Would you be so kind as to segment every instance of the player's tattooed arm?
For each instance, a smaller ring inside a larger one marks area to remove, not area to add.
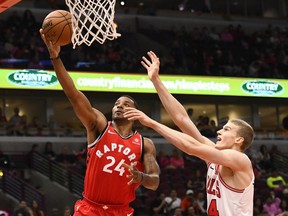
[[[129,165],[123,162],[123,166],[128,170],[130,174],[126,176],[131,180],[127,183],[130,185],[134,183],[140,183],[145,187],[152,190],[156,190],[158,188],[159,184],[159,176],[160,170],[158,164],[156,160],[156,151],[155,147],[153,143],[150,139],[144,138],[144,155],[143,160],[144,168],[144,172],[139,171],[136,167],[137,163],[138,162],[133,162]]]
[[[160,169],[156,159],[156,150],[152,140],[145,138],[144,139],[144,156],[143,161],[145,169],[144,174],[143,172],[143,177],[141,182],[143,186],[149,189],[155,190],[158,188],[159,184],[159,177]]]

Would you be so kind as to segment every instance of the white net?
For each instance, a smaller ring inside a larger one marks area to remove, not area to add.
[[[66,3],[72,16],[72,21],[73,33],[72,38],[73,48],[80,45],[84,43],[89,46],[96,40],[102,45],[106,39],[112,40],[122,35],[116,32],[116,24],[114,23],[115,5],[116,0],[66,0]]]

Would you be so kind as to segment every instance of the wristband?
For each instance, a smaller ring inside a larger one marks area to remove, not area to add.
[[[58,56],[54,58],[52,57],[50,57],[50,60],[56,60],[60,58],[60,55],[58,55]]]

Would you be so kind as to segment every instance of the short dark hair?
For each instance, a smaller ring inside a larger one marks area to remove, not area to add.
[[[119,97],[126,97],[133,101],[134,104],[136,109],[140,108],[139,107],[138,104],[134,98],[129,95],[123,95]]]

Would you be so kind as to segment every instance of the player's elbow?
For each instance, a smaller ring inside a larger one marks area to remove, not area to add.
[[[186,115],[182,115],[181,113],[177,114],[176,116],[172,117],[175,124],[178,125],[179,125],[185,121],[187,117]]]
[[[153,176],[151,180],[148,184],[144,185],[142,186],[144,186],[148,189],[155,191],[158,189],[160,181],[159,178],[159,176]]]
[[[150,189],[154,191],[156,191],[157,190],[159,186],[159,182],[156,184],[152,185],[152,187]]]

